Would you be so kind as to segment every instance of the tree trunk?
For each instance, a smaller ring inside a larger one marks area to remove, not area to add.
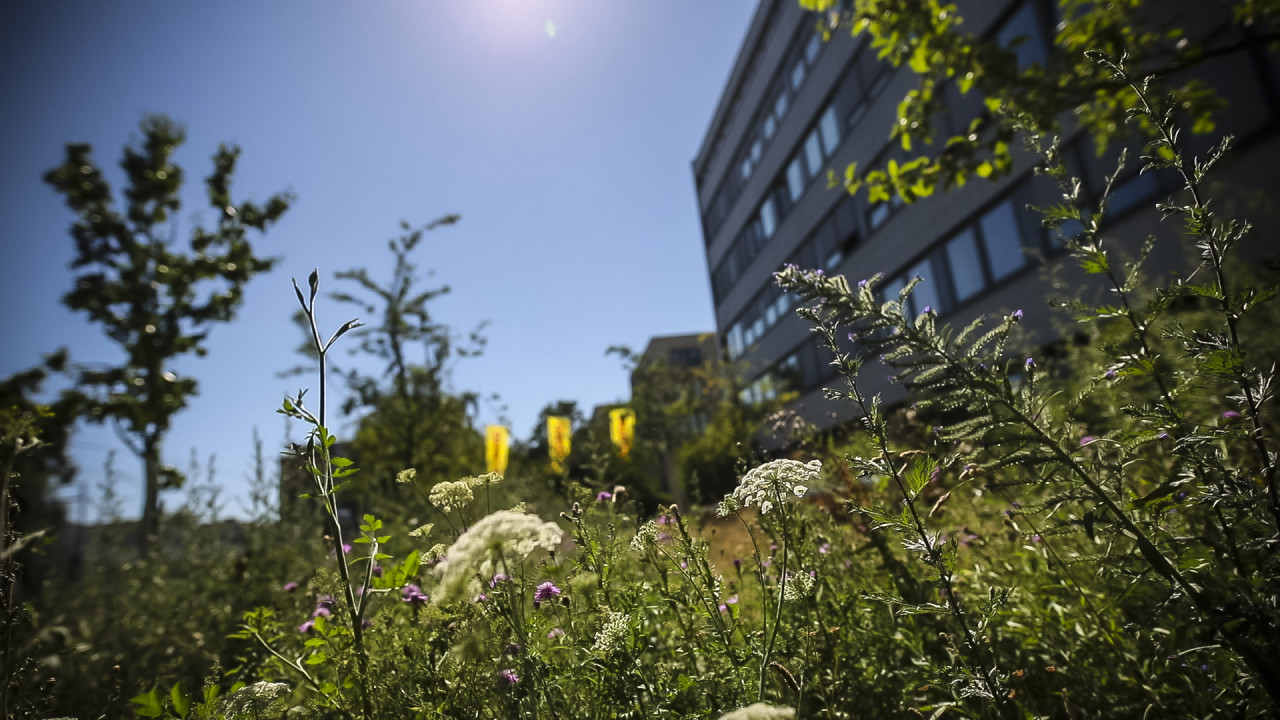
[[[159,434],[149,434],[145,437],[143,454],[145,483],[145,496],[139,528],[138,545],[141,553],[145,555],[149,549],[152,540],[158,532],[159,518],[158,493],[159,489],[161,461],[161,440]]]

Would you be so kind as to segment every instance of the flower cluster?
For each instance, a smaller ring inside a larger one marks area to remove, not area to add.
[[[609,654],[622,648],[629,630],[630,616],[622,612],[607,611],[600,628],[597,633],[593,647],[593,651]]]
[[[535,516],[509,511],[499,511],[483,518],[457,539],[434,569],[439,579],[436,594],[437,602],[446,603],[469,597],[478,585],[477,577],[493,577],[496,568],[502,565],[494,560],[504,560],[508,568],[520,563],[537,549],[554,550],[561,541],[564,532],[556,523],[545,522]]]
[[[422,592],[421,588],[415,584],[407,584],[402,590],[403,601],[412,605],[417,605],[424,604],[429,601],[429,596]]]
[[[427,499],[443,513],[447,513],[453,510],[460,510],[470,505],[474,500],[474,495],[471,483],[465,479],[453,482],[447,481],[441,482],[432,487]]]
[[[814,587],[816,578],[812,573],[803,573],[792,574],[788,573],[785,583],[783,594],[784,600],[793,601],[805,598],[811,593]]]
[[[810,485],[818,480],[822,462],[815,460],[805,463],[787,458],[768,462],[748,472],[742,479],[738,487],[720,503],[718,514],[723,517],[731,514],[741,507],[758,506],[762,515],[768,513],[774,506],[775,502],[780,502],[787,496],[803,497]]]
[[[255,717],[265,713],[272,705],[290,694],[290,687],[284,683],[260,681],[243,687],[227,696],[222,702],[219,709],[222,716],[230,718],[244,715]]]
[[[721,716],[718,720],[788,720],[795,717],[795,710],[788,707],[773,706],[765,703],[757,703],[735,710]]]

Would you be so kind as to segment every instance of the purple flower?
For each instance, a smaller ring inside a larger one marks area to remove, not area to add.
[[[1097,437],[1086,435],[1081,438],[1079,442],[1080,445],[1083,446],[1087,445],[1096,441]]]
[[[1025,363],[1026,369],[1030,369],[1035,367],[1035,360],[1031,357],[1027,357]]]
[[[380,578],[383,576],[383,568],[379,565],[375,565],[372,569],[372,576]]]
[[[415,584],[408,584],[402,590],[402,598],[404,602],[418,605],[427,603],[430,597],[423,593],[420,587]]]
[[[936,482],[939,480],[941,473],[941,467],[936,467],[931,470],[930,476],[930,482]]]
[[[545,581],[536,587],[534,597],[534,607],[537,608],[544,602],[551,600],[561,595],[562,590],[550,581]]]
[[[866,288],[868,284],[868,280],[867,279],[863,279],[859,281],[857,285],[859,289]]]
[[[719,611],[723,613],[728,612],[728,608],[726,604],[722,603],[718,606]]]
[[[374,624],[371,620],[367,619],[362,619],[361,624],[362,628],[369,629],[367,628],[372,628]]]
[[[299,587],[299,583],[295,582],[288,582],[283,585],[282,590],[286,592],[290,592],[297,589]]]
[[[1104,375],[1107,379],[1111,379],[1117,377],[1117,370],[1113,369],[1108,369]]]
[[[734,558],[733,563],[736,570],[740,570],[742,565],[742,558]]]
[[[1231,419],[1235,418],[1240,417],[1240,413],[1233,410],[1229,410],[1222,413],[1221,417],[1225,419]]]
[[[500,683],[504,682],[508,685],[514,685],[518,683],[520,679],[516,672],[510,668],[499,671],[498,675],[498,679]]]
[[[824,542],[818,547],[818,552],[821,554],[828,554],[830,551],[830,543]]]
[[[729,605],[733,605],[738,604],[739,600],[738,594],[737,596],[736,594],[729,597],[724,602]]]
[[[352,544],[346,543],[342,543],[342,550],[345,555],[346,554],[350,553],[353,548]]]
[[[486,594],[482,593],[475,595],[472,599],[472,603],[481,603],[486,602],[488,598]]]
[[[565,631],[558,627],[553,629],[547,633],[547,638],[552,640],[556,639],[565,635]]]
[[[314,620],[308,620],[298,626],[297,631],[302,634],[306,634],[314,629]]]
[[[330,617],[332,614],[330,608],[325,605],[320,605],[313,611],[312,618],[323,617]]]
[[[493,576],[489,583],[490,588],[496,588],[500,583],[508,581],[510,577],[503,573],[498,573]]]
[[[1036,534],[1032,536],[1032,541],[1037,543],[1042,542],[1042,538],[1040,534]]]
[[[597,495],[596,500],[599,502],[603,502],[611,500],[613,496],[611,492],[601,490]]]
[[[665,532],[661,532],[657,534],[655,539],[659,542],[665,542],[671,540],[671,535]]]
[[[890,384],[893,384],[897,382],[897,376],[895,375],[889,375],[888,374],[887,379]]]
[[[922,311],[922,314],[928,314],[932,313],[932,307],[929,305],[925,305]]]
[[[1011,317],[1015,320],[1021,320],[1023,317],[1023,312],[1021,309],[1017,309],[1012,313]]]

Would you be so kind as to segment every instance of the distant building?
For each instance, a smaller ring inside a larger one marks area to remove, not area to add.
[[[827,186],[828,168],[841,178],[848,163],[871,169],[908,155],[887,135],[900,101],[916,84],[911,70],[880,63],[865,34],[854,39],[845,28],[834,32],[826,43],[815,30],[820,17],[802,10],[796,0],[761,0],[693,165],[719,339],[728,359],[747,368],[741,400],[757,404],[791,390],[800,395],[794,406],[811,422],[825,428],[852,418],[852,407],[824,399],[821,387],[835,384],[828,353],[793,311],[795,300],[774,286],[771,274],[787,263],[859,279],[882,273],[889,296],[913,276],[921,276],[909,312],[931,306],[946,322],[962,325],[980,314],[1025,308],[1025,327],[1042,342],[1058,336],[1045,305],[1047,270],[1062,271],[1063,253],[1027,206],[1057,203],[1059,194],[1049,180],[1032,176],[1033,158],[1018,156],[1013,172],[993,182],[974,180],[961,189],[907,205],[898,201],[874,203]],[[1276,224],[1270,201],[1279,185],[1274,168],[1280,159],[1280,61],[1261,45],[1212,59],[1196,69],[1230,105],[1212,136],[1194,138],[1197,153],[1222,133],[1237,137],[1237,150],[1218,178],[1249,189],[1262,201],[1244,211],[1255,226]],[[1048,0],[958,0],[965,31],[994,38],[1014,49],[1021,65],[1047,59],[1057,4]],[[1115,187],[1108,213],[1110,234],[1119,237],[1173,236],[1177,229],[1159,222],[1152,205],[1175,188],[1170,174],[1138,173],[1136,155]],[[1064,144],[1069,169],[1084,180],[1090,198],[1099,196],[1103,177],[1115,171],[1114,157],[1096,157],[1090,139],[1077,134]],[[941,138],[956,134],[982,101],[946,87],[950,111],[938,131]],[[1170,3],[1205,18],[1192,32],[1212,33],[1229,23],[1225,9],[1207,4]],[[894,403],[905,395],[872,365],[864,389]]]

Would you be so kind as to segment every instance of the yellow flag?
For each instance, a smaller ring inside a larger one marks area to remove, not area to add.
[[[609,414],[610,422],[610,439],[617,446],[619,458],[627,458],[633,444],[635,433],[635,412],[628,408],[611,409]]]
[[[569,417],[555,416],[548,416],[547,421],[548,444],[552,470],[557,473],[565,473],[566,469],[564,462],[569,455],[571,443],[571,421]]]
[[[487,472],[504,475],[508,465],[509,445],[509,431],[505,426],[495,425],[487,425],[485,431],[485,452]]]

